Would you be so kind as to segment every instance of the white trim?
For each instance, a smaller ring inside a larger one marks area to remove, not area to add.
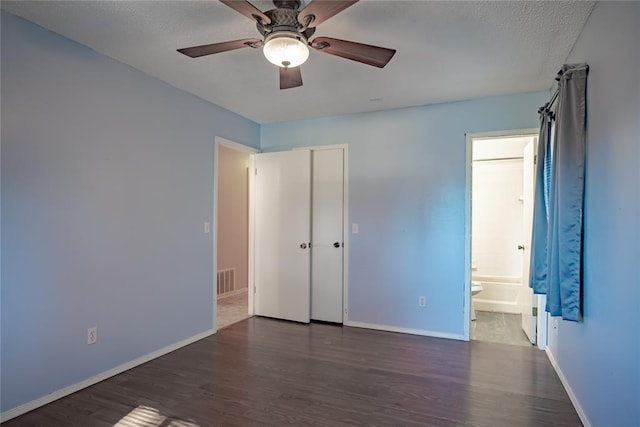
[[[546,346],[545,351],[550,362],[559,378],[573,405],[584,427],[592,427],[586,415],[572,389],[554,357],[552,352],[550,348]]]
[[[213,213],[212,230],[213,236],[212,240],[213,250],[212,270],[213,274],[213,279],[212,283],[213,291],[213,330],[217,331],[216,317],[217,315],[217,289],[216,285],[217,263],[217,228],[218,214],[217,210],[218,190],[218,183],[219,179],[218,172],[218,159],[219,147],[223,146],[230,149],[250,154],[249,167],[249,218],[248,231],[249,237],[248,282],[248,288],[253,290],[253,259],[252,255],[253,243],[252,245],[253,231],[252,201],[253,193],[253,181],[251,171],[253,168],[252,154],[259,153],[258,149],[216,136],[214,140],[214,146],[213,173],[214,177],[213,184]],[[249,314],[253,315],[253,292],[249,292]]]
[[[463,310],[463,338],[466,342],[470,340],[471,304],[471,214],[472,216],[471,207],[472,171],[472,150],[473,134],[466,133],[465,138],[466,142],[465,147],[465,231],[464,244],[465,248],[464,259]]]
[[[332,145],[325,145],[311,146],[307,146],[293,147],[292,150],[304,150],[317,151],[324,150],[339,149],[343,149],[347,150],[348,144],[334,144]]]
[[[249,146],[238,143],[221,137],[215,136],[215,140],[218,144],[234,150],[243,152],[251,154],[259,153],[260,151],[259,149]]]
[[[345,321],[344,326],[360,328],[377,330],[423,336],[451,339],[460,340],[465,340],[464,335],[438,332],[418,329],[405,328],[392,326],[350,321]]]
[[[248,293],[248,287],[244,287],[231,291],[225,293],[217,296],[218,300],[222,300],[227,298],[229,297],[236,296],[243,293]]]
[[[537,306],[538,310],[537,323],[537,345],[540,350],[546,350],[548,343],[548,324],[549,314],[545,311],[546,303],[546,295],[537,295]]]
[[[464,261],[465,275],[463,295],[463,318],[464,324],[463,339],[468,341],[470,336],[471,284],[471,208],[472,182],[472,146],[473,140],[484,139],[491,139],[503,137],[513,137],[538,135],[540,129],[534,128],[526,128],[524,129],[518,129],[497,131],[483,132],[465,133],[466,146],[465,155],[465,169],[466,173],[465,182],[465,252]]]
[[[0,414],[0,422],[4,422],[78,391],[93,385],[164,355],[212,335],[216,332],[211,329],[155,351],[137,358],[74,384],[63,388],[41,397],[6,411]]]
[[[255,237],[255,158],[254,154],[250,154],[249,163],[249,188],[248,231],[248,263],[248,310],[247,314],[252,317],[255,313]]]
[[[350,229],[349,220],[349,196],[348,191],[349,187],[348,150],[348,144],[336,146],[343,148],[343,230],[343,312],[343,324],[348,321],[348,315],[349,311],[348,298],[349,256],[349,251],[350,247],[349,242]]]
[[[467,133],[464,135],[472,139],[494,139],[504,137],[512,138],[521,137],[527,137],[533,135],[539,136],[539,128],[526,128],[522,129],[518,129],[497,131]]]

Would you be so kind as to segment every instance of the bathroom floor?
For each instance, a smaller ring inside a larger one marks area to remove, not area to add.
[[[531,346],[531,344],[521,327],[521,314],[516,314],[481,311],[476,311],[477,320],[471,322],[470,337],[473,340],[485,341],[492,342],[524,346]]]
[[[223,297],[218,297],[216,319],[216,326],[218,330],[243,320],[249,317],[248,312],[248,296],[246,291],[234,295]]]

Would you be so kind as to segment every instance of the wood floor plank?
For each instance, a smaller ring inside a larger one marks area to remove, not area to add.
[[[255,317],[228,327],[209,337],[5,423],[2,427],[41,426],[143,426],[147,425],[195,427],[231,425],[240,426],[254,425],[279,426],[293,425],[324,426],[395,425],[410,426],[581,426],[579,418],[545,354],[535,348],[474,341],[465,342],[321,324],[307,325]]]

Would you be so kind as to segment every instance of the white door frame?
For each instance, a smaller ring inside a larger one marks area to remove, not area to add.
[[[250,154],[249,167],[249,172],[253,169],[253,154],[260,153],[258,149],[216,136],[214,142],[214,171],[213,194],[213,222],[212,227],[213,239],[213,278],[212,282],[213,294],[213,327],[214,333],[217,332],[216,316],[217,312],[217,289],[216,285],[217,269],[217,234],[218,212],[217,208],[219,173],[218,162],[220,146]],[[254,288],[253,265],[253,238],[254,234],[253,225],[253,212],[254,174],[249,173],[249,189],[248,238],[248,293],[249,297],[248,306],[248,314],[252,315],[254,307],[253,302],[254,294],[252,291]]]
[[[347,230],[351,228],[348,225],[349,218],[348,213],[349,212],[348,205],[348,181],[349,177],[348,170],[348,144],[336,144],[332,145],[312,146],[298,147],[292,148],[295,150],[301,149],[313,151],[335,149],[343,149],[343,165],[344,169],[343,178],[343,234],[342,238],[344,243],[343,250],[343,324],[347,325],[348,319],[348,262],[349,244],[348,240],[349,234]]]
[[[538,137],[533,136],[530,142],[525,145],[523,153],[523,210],[523,221],[522,228],[529,233],[523,235],[522,245],[524,246],[522,253],[524,257],[522,267],[522,278],[529,280],[531,273],[530,262],[534,211],[533,206],[535,196],[536,174],[536,164],[537,142]],[[523,290],[521,289],[518,295],[518,304],[521,308],[525,300],[527,305],[522,311],[521,325],[533,345],[538,344],[537,330],[538,320],[538,313],[533,317],[532,308],[538,309],[538,305],[533,303],[534,300],[537,304],[537,297],[529,287],[527,282],[527,287]],[[524,309],[531,308],[525,316]]]
[[[464,294],[463,309],[464,333],[462,338],[466,341],[470,340],[471,289],[471,219],[472,173],[472,139],[511,137],[538,135],[540,129],[534,128],[526,128],[524,129],[518,129],[501,131],[466,133],[465,167],[466,171],[465,182],[465,253],[464,266],[465,270],[463,296]],[[542,333],[543,331],[538,330],[538,334]],[[546,338],[546,331],[544,331],[544,332]]]

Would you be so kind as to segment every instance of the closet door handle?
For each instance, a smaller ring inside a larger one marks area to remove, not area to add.
[[[307,244],[305,243],[301,243],[300,246],[301,249],[305,249],[307,248]]]
[[[338,248],[340,247],[340,243],[338,242],[334,242],[333,244],[334,248]]]

